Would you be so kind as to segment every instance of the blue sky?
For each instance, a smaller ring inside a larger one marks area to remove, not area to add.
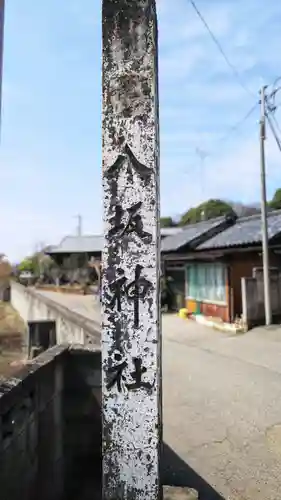
[[[83,224],[85,233],[100,233],[102,229],[101,174],[101,2],[97,0],[50,0],[43,2],[7,0],[6,5],[2,132],[0,152],[0,172],[1,196],[0,200],[1,248],[14,261],[34,250],[39,242],[57,244],[65,234],[74,234],[77,222],[74,217],[78,213],[83,214]],[[160,68],[161,168],[161,207],[163,215],[178,215],[189,207],[209,197],[219,197],[232,200],[255,201],[259,199],[259,173],[258,108],[237,132],[224,139],[230,128],[238,122],[258,100],[258,89],[263,84],[270,83],[281,74],[280,47],[281,3],[269,0],[265,9],[263,0],[212,0],[197,0],[197,5],[220,41],[231,62],[235,65],[250,93],[246,92],[236,80],[201,22],[197,17],[188,0],[158,0]],[[268,196],[272,195],[276,187],[281,187],[281,156],[268,130],[267,152]],[[198,148],[209,154],[203,163],[196,152]]]

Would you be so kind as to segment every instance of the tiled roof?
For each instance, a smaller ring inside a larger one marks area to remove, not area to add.
[[[163,227],[165,228],[161,228],[161,237],[164,238],[174,235],[182,231],[184,229],[181,227]]]
[[[48,254],[57,253],[65,253],[102,252],[103,249],[104,239],[102,235],[85,235],[83,236],[66,236],[61,242],[58,246],[49,247],[44,252]],[[161,236],[168,238],[176,234],[182,230],[182,228],[176,227],[172,227],[168,228],[161,228]]]
[[[180,248],[192,243],[192,242],[210,231],[220,227],[229,219],[224,216],[212,219],[185,226],[182,231],[172,236],[163,239],[161,245],[161,252],[170,252],[179,250]]]
[[[102,235],[88,235],[84,236],[66,236],[61,242],[58,246],[54,246],[46,253],[71,253],[102,252],[104,239]]]
[[[261,215],[259,214],[247,217],[239,218],[233,226],[229,227],[220,233],[204,242],[197,247],[197,250],[201,250],[221,248],[240,246],[259,243],[262,241],[261,226]],[[281,210],[273,211],[269,213],[267,218],[268,222],[268,236],[269,240],[273,238],[281,232]]]

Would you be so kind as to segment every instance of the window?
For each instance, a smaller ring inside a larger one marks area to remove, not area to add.
[[[219,302],[226,302],[226,268],[223,264],[217,263],[196,263],[187,266],[186,281],[186,293],[187,297],[200,301]]]

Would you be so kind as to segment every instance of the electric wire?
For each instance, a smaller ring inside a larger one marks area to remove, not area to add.
[[[272,121],[272,113],[266,111],[265,115],[266,115],[267,120],[270,127],[273,135],[275,139],[277,145],[281,153],[281,143],[279,138],[277,134],[273,124]]]
[[[281,133],[281,129],[275,115],[276,111],[280,105],[276,103],[276,96],[281,88],[280,86],[276,87],[281,78],[278,76],[272,86],[272,90],[266,97],[265,102],[266,106],[266,110],[265,114],[269,125],[277,145],[281,153],[281,141],[276,130],[277,129],[279,133]]]
[[[281,129],[277,120],[274,114],[275,113],[271,113],[271,118],[274,123],[275,126],[281,135]]]
[[[259,104],[259,101],[257,101],[243,117],[242,119],[238,121],[235,125],[231,127],[227,133],[218,140],[219,143],[228,139],[232,134],[234,132],[238,131],[238,130],[247,120],[252,114],[255,110]]]
[[[231,127],[230,128],[225,134],[216,141],[216,145],[218,145],[222,142],[224,142],[229,139],[232,135],[233,134],[239,130],[240,128],[254,112],[259,104],[258,100],[241,119]],[[215,153],[217,148],[214,150],[210,152],[205,151],[201,148],[196,148],[196,153],[202,158],[200,159],[204,159],[207,157],[213,156]]]
[[[221,43],[219,41],[211,29],[209,25],[198,8],[194,0],[189,0],[190,3],[198,16],[205,27],[216,46],[223,58],[235,77],[240,86],[250,95],[253,97],[254,95],[252,91],[245,85],[237,69],[233,63],[232,63],[227,55],[224,50]]]

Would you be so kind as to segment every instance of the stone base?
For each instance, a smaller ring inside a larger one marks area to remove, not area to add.
[[[179,487],[163,486],[163,500],[199,500],[198,492],[193,489],[185,487]],[[101,494],[101,489],[100,484],[95,484],[91,481],[89,485],[85,485],[80,492],[79,496],[80,500],[101,500],[102,495]],[[76,496],[67,497],[67,500],[71,500],[75,498],[76,500]]]
[[[190,488],[184,487],[168,486],[164,486],[163,489],[163,500],[198,500],[198,492],[195,490]]]

